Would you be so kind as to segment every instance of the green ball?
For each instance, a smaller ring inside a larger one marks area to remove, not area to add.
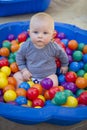
[[[3,42],[2,46],[9,49],[9,51],[11,47],[11,43],[10,42],[6,40],[6,41]]]
[[[57,105],[61,105],[66,103],[67,99],[67,97],[64,92],[57,92],[55,95],[54,100]]]
[[[78,61],[80,61],[82,59],[83,55],[81,51],[75,51],[73,54],[73,60]]]
[[[84,66],[84,69],[87,73],[87,62]]]
[[[69,96],[73,96],[73,95],[72,91],[68,90],[64,90],[65,95],[68,97]]]
[[[76,96],[79,97],[81,93],[85,91],[84,89],[78,89],[76,93]]]
[[[78,47],[77,49],[81,51],[83,50],[85,44],[84,43],[80,43],[79,42]]]
[[[16,59],[11,58],[8,59],[8,60],[10,64],[17,61],[14,60]]]
[[[15,57],[14,53],[10,53],[10,56],[9,54],[8,59],[12,58],[10,59],[15,59]]]
[[[81,69],[81,71],[80,69],[77,73],[77,76],[82,77],[84,76],[85,72],[85,71]]]

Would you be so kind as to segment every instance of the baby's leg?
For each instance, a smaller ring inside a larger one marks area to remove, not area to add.
[[[17,83],[17,87],[24,81],[23,78],[23,77],[20,71],[16,73],[12,76],[16,79]]]
[[[53,86],[58,86],[58,78],[56,74],[53,74],[49,76],[46,78],[50,78],[53,82]]]

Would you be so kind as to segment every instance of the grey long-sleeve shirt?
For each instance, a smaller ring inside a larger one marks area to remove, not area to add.
[[[32,42],[30,41],[23,43],[17,53],[16,57],[16,61],[18,65],[20,71],[21,70],[25,68],[26,68],[32,73],[32,77],[35,78],[39,78],[41,79],[46,77],[52,74],[56,73],[56,68],[55,57],[58,57],[59,58],[61,62],[61,66],[68,66],[68,59],[67,55],[63,49],[56,43],[51,43],[51,42],[44,47],[45,48],[39,48],[41,49],[36,48]]]

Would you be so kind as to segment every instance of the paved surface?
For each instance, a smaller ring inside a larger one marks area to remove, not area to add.
[[[86,29],[87,31],[87,0],[52,0],[52,1],[49,7],[46,11],[48,13],[54,17],[55,21],[67,23],[73,24],[78,26],[83,29]],[[44,123],[36,125],[30,125],[30,126],[18,124],[15,123],[2,118],[0,118],[0,130],[49,130],[47,129],[52,130],[86,130],[87,128],[87,121],[82,122],[78,124],[66,127],[59,126],[55,125],[49,124]],[[6,17],[0,17],[0,23],[3,23],[15,21],[20,21],[29,20],[33,14],[28,14],[26,15],[27,14],[23,15],[14,16]]]

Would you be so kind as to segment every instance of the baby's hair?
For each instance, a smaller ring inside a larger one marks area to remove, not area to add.
[[[38,13],[32,16],[30,22],[30,27],[32,23],[32,22],[37,20],[48,21],[50,25],[50,22],[53,26],[54,29],[54,20],[49,14],[41,12],[42,13]]]

